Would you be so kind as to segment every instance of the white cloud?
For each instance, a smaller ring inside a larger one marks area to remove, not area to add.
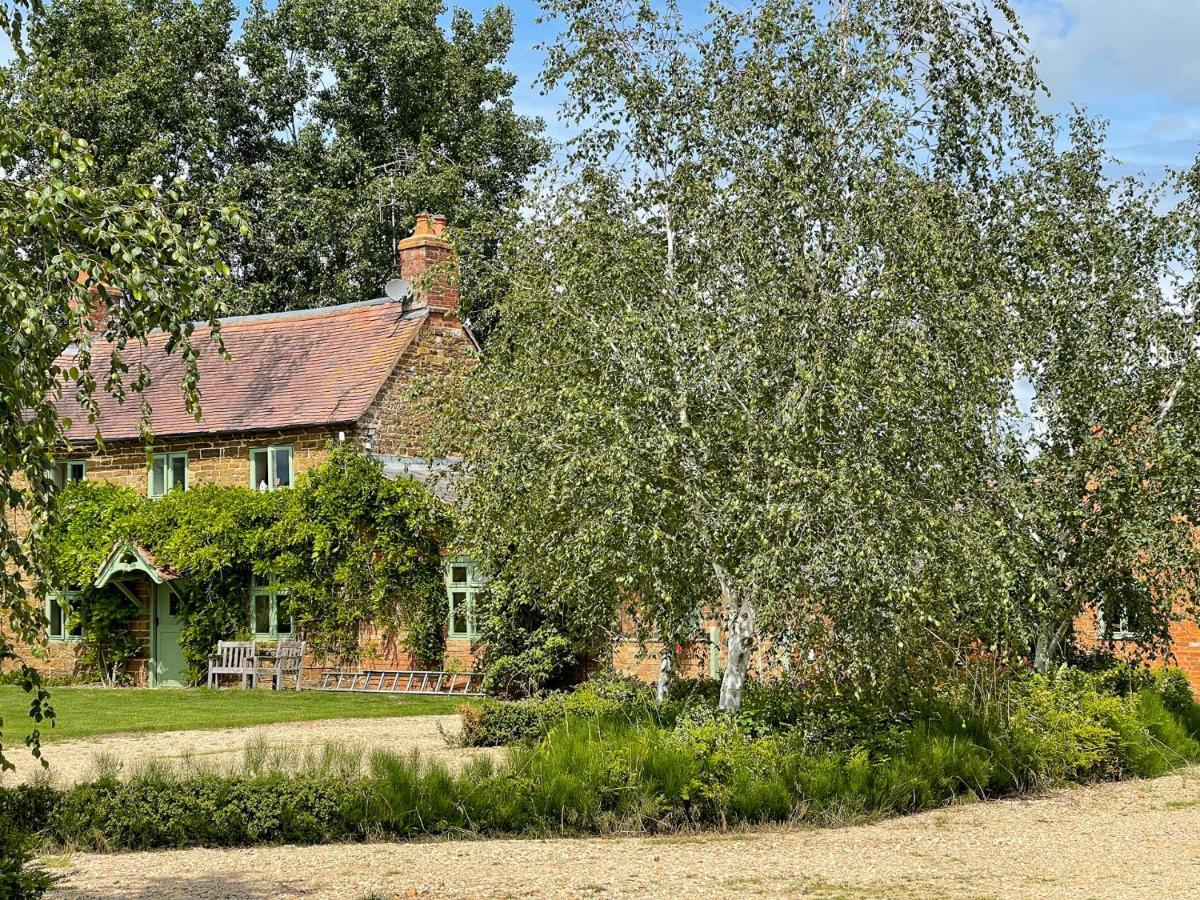
[[[1124,96],[1130,98],[1152,95],[1171,103],[1190,105],[1200,102],[1200,55],[1196,51],[1196,41],[1200,31],[1200,3],[1190,0],[1018,0],[1018,11],[1032,41],[1043,76],[1059,103],[1099,96]]]

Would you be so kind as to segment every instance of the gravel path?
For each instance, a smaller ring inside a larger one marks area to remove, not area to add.
[[[222,766],[240,760],[248,742],[262,742],[269,748],[286,747],[300,755],[306,750],[319,752],[328,742],[371,749],[388,749],[403,753],[418,748],[424,757],[439,759],[454,764],[480,752],[449,747],[442,732],[457,734],[461,726],[458,715],[363,719],[359,718],[294,722],[230,729],[106,735],[92,738],[51,743],[42,748],[52,783],[62,785],[92,778],[99,756],[118,762],[125,771],[151,760],[176,764],[186,760],[202,765]],[[18,751],[11,755],[18,769],[4,775],[0,783],[8,786],[32,779],[42,768],[29,754]]]
[[[691,897],[932,898],[1119,898],[1200,897],[1200,768],[1160,779],[1067,790],[1035,799],[961,805],[872,825],[833,829],[772,831],[652,838],[527,841],[504,840],[179,851],[114,855],[76,855],[50,860],[69,876],[58,897],[143,899],[288,898],[358,900],[368,897]]]

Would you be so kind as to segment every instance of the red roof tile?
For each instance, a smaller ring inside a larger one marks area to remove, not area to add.
[[[139,363],[150,369],[152,384],[142,395],[152,405],[151,429],[156,438],[188,434],[251,431],[354,422],[360,419],[429,313],[425,308],[404,313],[398,303],[385,299],[319,309],[222,319],[221,333],[231,360],[223,360],[212,341],[208,328],[198,328],[191,342],[199,353],[201,419],[198,423],[186,410],[180,385],[185,367],[178,353],[165,354],[166,333],[150,334],[147,345],[130,345],[122,356],[130,370],[124,379],[127,388],[136,376]],[[102,390],[109,365],[107,348],[93,347],[93,371],[98,387],[95,397],[101,412],[99,425],[105,441],[139,438],[140,396],[129,392],[124,405]],[[68,384],[58,404],[60,415],[73,420],[67,435],[74,442],[89,442],[96,432],[74,397],[73,385]],[[62,357],[59,365],[69,365],[69,358]]]

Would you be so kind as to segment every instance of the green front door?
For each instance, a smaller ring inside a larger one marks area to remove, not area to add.
[[[184,686],[186,664],[179,642],[179,636],[183,625],[178,598],[167,585],[158,585],[153,588],[154,601],[153,638],[151,667],[152,677],[152,686]]]

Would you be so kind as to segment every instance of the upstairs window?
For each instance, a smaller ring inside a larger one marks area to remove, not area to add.
[[[84,481],[86,477],[86,460],[67,460],[55,464],[51,472],[51,478],[56,486],[61,489],[71,482]]]
[[[148,494],[149,498],[159,498],[174,490],[187,490],[188,454],[184,453],[164,453],[154,454],[152,458],[149,473]]]
[[[473,560],[465,557],[459,557],[449,560],[446,567],[446,581],[449,604],[448,627],[448,637],[456,639],[476,639],[479,634],[476,609],[478,596],[482,593],[484,586],[483,580]]]
[[[60,642],[76,641],[82,639],[82,626],[74,614],[80,595],[78,591],[69,590],[49,595],[46,599],[47,638],[51,641]]]
[[[254,490],[265,491],[291,487],[293,480],[293,460],[292,447],[287,445],[255,448],[250,451],[251,478],[251,486]]]
[[[251,629],[256,639],[276,640],[291,639],[295,631],[294,619],[291,615],[287,592],[277,586],[271,584],[262,576],[254,576],[251,593]]]

